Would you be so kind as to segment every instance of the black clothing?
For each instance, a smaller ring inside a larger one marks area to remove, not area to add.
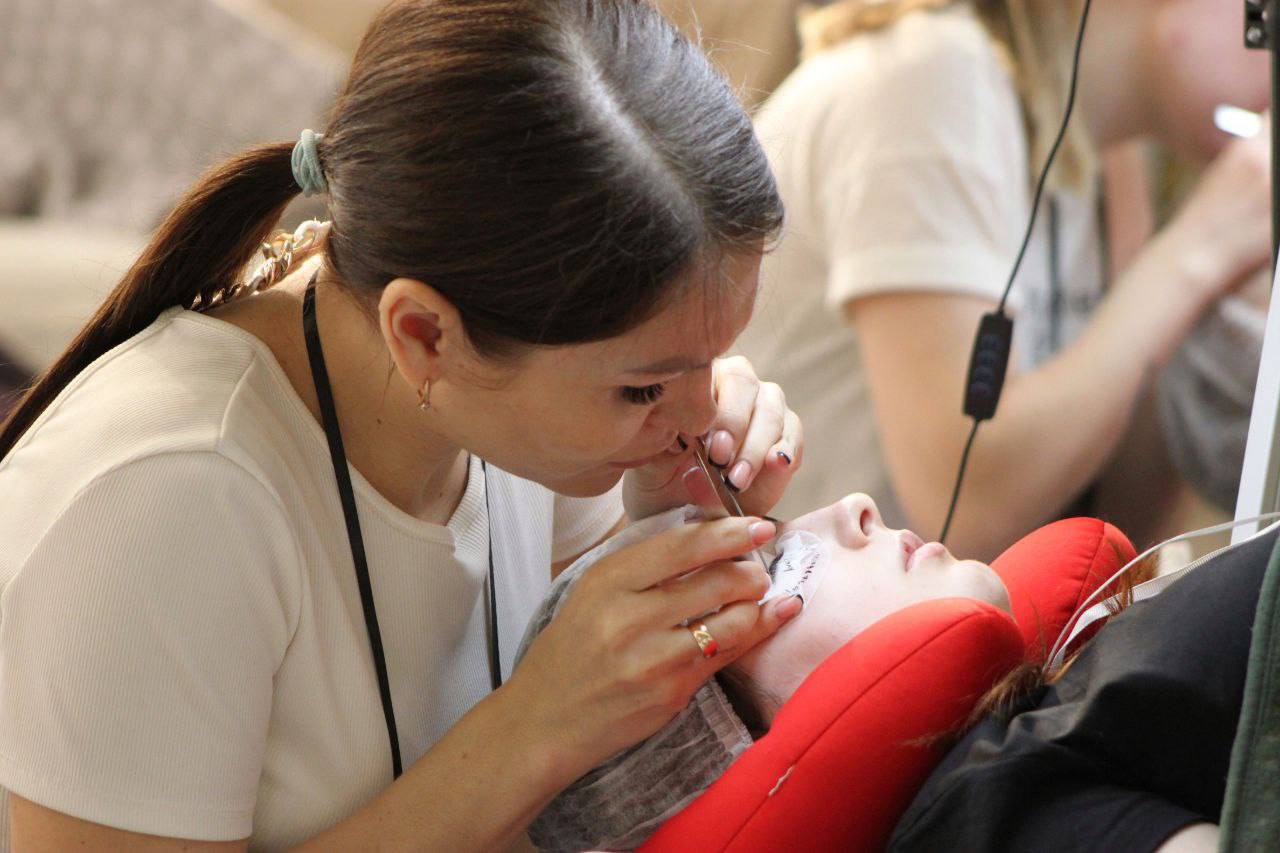
[[[891,851],[1153,851],[1174,832],[1194,822],[1219,820],[1244,686],[1258,594],[1278,534],[1274,530],[1206,562],[1153,598],[1135,604],[1108,622],[1057,683],[1034,690],[1006,723],[989,717],[968,733],[935,770],[900,821],[890,841]]]

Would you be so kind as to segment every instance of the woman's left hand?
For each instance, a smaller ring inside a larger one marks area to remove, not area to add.
[[[776,383],[762,382],[746,359],[739,356],[716,360],[713,367],[713,392],[718,412],[705,437],[709,461],[724,473],[738,490],[737,499],[747,515],[765,516],[780,499],[803,457],[803,433],[798,415],[787,407],[783,391]],[[697,464],[693,456],[695,437],[685,436],[686,449],[676,447],[658,462],[627,472],[624,484],[624,499],[628,516],[634,521],[693,501],[682,481],[682,475]]]

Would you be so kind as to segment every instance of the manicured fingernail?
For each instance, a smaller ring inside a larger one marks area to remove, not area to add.
[[[739,490],[745,489],[748,485],[752,467],[749,462],[744,460],[738,462],[732,469],[728,477],[730,483]]]
[[[792,463],[792,457],[782,450],[777,451],[777,456],[782,459],[787,466],[790,466]]]
[[[777,612],[780,618],[785,620],[794,617],[802,610],[803,602],[799,595],[793,595],[782,602],[778,605]]]
[[[732,459],[733,443],[733,437],[727,430],[719,430],[711,438],[709,449],[709,460],[720,467],[727,465]]]
[[[776,533],[776,527],[773,523],[766,521],[758,521],[750,525],[749,531],[752,541],[757,544],[761,544],[768,541],[773,538]]]

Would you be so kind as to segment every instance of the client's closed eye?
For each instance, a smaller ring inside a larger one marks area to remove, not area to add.
[[[778,565],[783,555],[780,552],[772,556],[772,559],[769,559],[766,568],[766,570],[771,580],[775,578]],[[769,555],[765,555],[767,560]]]

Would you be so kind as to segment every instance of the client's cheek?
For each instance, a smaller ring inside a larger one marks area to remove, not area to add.
[[[796,622],[798,618],[793,620],[772,637],[741,657],[733,665],[737,671],[763,690],[776,695],[787,676],[787,662],[792,659],[785,640],[786,629]]]
[[[984,564],[977,564],[976,574],[980,579],[979,583],[981,591],[978,597],[987,602],[1012,613],[1011,603],[1007,588],[997,573],[992,569]]]
[[[827,640],[826,632],[814,629],[820,622],[810,618],[814,613],[805,611],[782,627],[776,635],[739,661],[737,665],[763,690],[783,701],[787,700],[804,681],[838,646],[832,646]]]

